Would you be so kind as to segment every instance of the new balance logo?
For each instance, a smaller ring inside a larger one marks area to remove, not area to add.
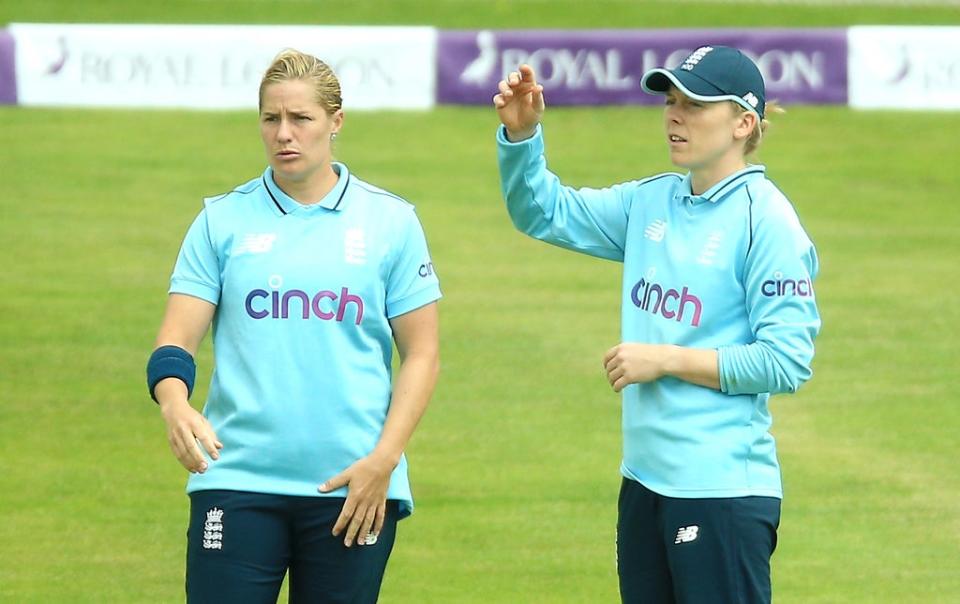
[[[361,265],[365,264],[367,260],[365,239],[363,230],[359,228],[346,229],[344,241],[344,261],[349,264]]]
[[[241,255],[246,253],[253,254],[265,253],[270,251],[274,242],[278,236],[274,233],[253,233],[245,235],[238,245],[234,249],[234,255]]]
[[[223,517],[224,513],[222,509],[215,507],[209,510],[206,514],[206,519],[204,526],[202,545],[203,549],[222,550],[223,526]]]
[[[675,541],[675,544],[688,543],[696,540],[698,536],[699,527],[696,525],[685,527],[679,527]]]
[[[662,220],[659,219],[655,220],[647,226],[644,232],[644,237],[654,242],[661,242],[664,238],[667,227],[667,223]]]

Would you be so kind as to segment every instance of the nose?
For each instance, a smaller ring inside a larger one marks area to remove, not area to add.
[[[279,121],[276,137],[277,137],[278,142],[289,142],[292,138],[290,125],[288,120],[286,117],[282,117]]]
[[[665,107],[664,116],[667,123],[676,124],[680,124],[682,120],[681,112],[676,103],[672,105],[668,105]]]

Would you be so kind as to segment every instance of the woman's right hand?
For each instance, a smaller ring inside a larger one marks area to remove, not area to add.
[[[516,72],[511,72],[506,79],[499,82],[499,93],[494,96],[493,101],[500,120],[506,128],[508,139],[513,143],[533,136],[545,110],[545,105],[543,95],[543,87],[536,82],[534,70],[528,65],[522,64]]]
[[[179,381],[169,377],[159,383],[157,389],[162,415],[167,425],[168,440],[171,449],[178,460],[189,472],[204,473],[208,466],[201,450],[201,444],[212,460],[219,459],[219,450],[223,448],[208,420],[188,403],[185,397],[175,397],[171,398],[159,396],[160,385],[168,381]],[[185,395],[187,389],[183,387]]]

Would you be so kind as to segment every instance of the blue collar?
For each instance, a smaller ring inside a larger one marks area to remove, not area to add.
[[[694,203],[710,202],[717,203],[751,179],[749,175],[765,173],[765,165],[749,165],[748,166],[730,175],[717,183],[701,195],[692,195],[692,175],[688,172],[682,179],[675,198],[681,201],[690,201]]]
[[[273,177],[273,169],[268,165],[262,176],[262,181],[273,204],[283,215],[301,211],[313,212],[319,207],[329,210],[340,210],[343,206],[345,194],[350,178],[349,171],[344,164],[337,162],[331,162],[332,169],[339,177],[334,187],[320,200],[316,203],[310,204],[302,204],[286,194],[277,184]]]

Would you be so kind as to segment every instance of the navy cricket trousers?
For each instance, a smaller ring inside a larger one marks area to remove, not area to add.
[[[385,567],[395,540],[398,506],[396,501],[388,500],[385,523],[375,545],[344,547],[343,536],[334,537],[331,532],[345,500],[341,498],[288,496],[225,490],[206,490],[192,493],[187,555],[186,587],[187,601],[191,604],[263,604],[276,602],[285,575],[289,569],[289,603],[371,604],[377,601]]]
[[[624,604],[768,604],[771,600],[770,559],[776,547],[781,499],[770,497],[711,498],[690,499],[666,497],[651,491],[636,481],[624,479],[620,491],[617,536],[617,552],[621,599]]]

